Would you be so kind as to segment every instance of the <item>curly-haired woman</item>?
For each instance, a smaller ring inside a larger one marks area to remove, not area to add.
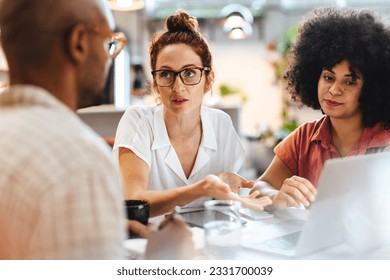
[[[304,123],[275,148],[275,157],[268,168],[255,184],[254,189],[259,190],[262,195],[273,196],[273,207],[279,209],[302,204],[307,207],[315,200],[317,182],[326,160],[334,158],[365,154],[382,151],[389,149],[390,130],[390,30],[377,15],[370,11],[364,10],[360,11],[349,9],[321,8],[314,10],[306,16],[298,28],[298,37],[289,52],[287,69],[284,76],[286,88],[292,99],[314,109],[323,111],[324,117],[316,121]]]

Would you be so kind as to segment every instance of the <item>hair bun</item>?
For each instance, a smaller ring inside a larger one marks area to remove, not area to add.
[[[170,16],[166,21],[166,26],[169,32],[191,32],[198,33],[199,31],[199,27],[198,22],[196,18],[181,10],[177,10],[175,14]]]

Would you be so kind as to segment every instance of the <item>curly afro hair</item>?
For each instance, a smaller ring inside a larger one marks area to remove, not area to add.
[[[343,60],[348,60],[352,69],[359,69],[364,78],[364,83],[359,101],[360,109],[362,113],[363,127],[371,127],[378,123],[382,124],[384,128],[390,129],[390,31],[388,26],[382,22],[379,16],[375,15],[372,11],[364,10],[359,11],[350,9],[320,8],[308,13],[298,27],[298,35],[288,54],[287,67],[284,77],[287,92],[291,95],[292,99],[317,110],[321,109],[318,99],[317,92],[318,81],[323,68],[332,68]]]

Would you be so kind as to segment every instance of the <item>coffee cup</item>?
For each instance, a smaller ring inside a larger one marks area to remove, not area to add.
[[[148,224],[150,208],[149,202],[145,200],[125,200],[124,203],[127,219],[131,220],[135,220],[145,225],[147,225]],[[139,236],[130,231],[129,233],[129,237],[131,238],[135,238]]]

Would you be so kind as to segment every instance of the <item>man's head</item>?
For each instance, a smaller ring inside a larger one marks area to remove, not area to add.
[[[74,109],[99,103],[111,60],[109,52],[109,39],[114,35],[110,32],[114,27],[113,17],[107,5],[107,1],[98,0],[0,0],[0,18],[1,42],[6,56],[10,71],[10,84],[31,84],[43,87],[69,106]]]

